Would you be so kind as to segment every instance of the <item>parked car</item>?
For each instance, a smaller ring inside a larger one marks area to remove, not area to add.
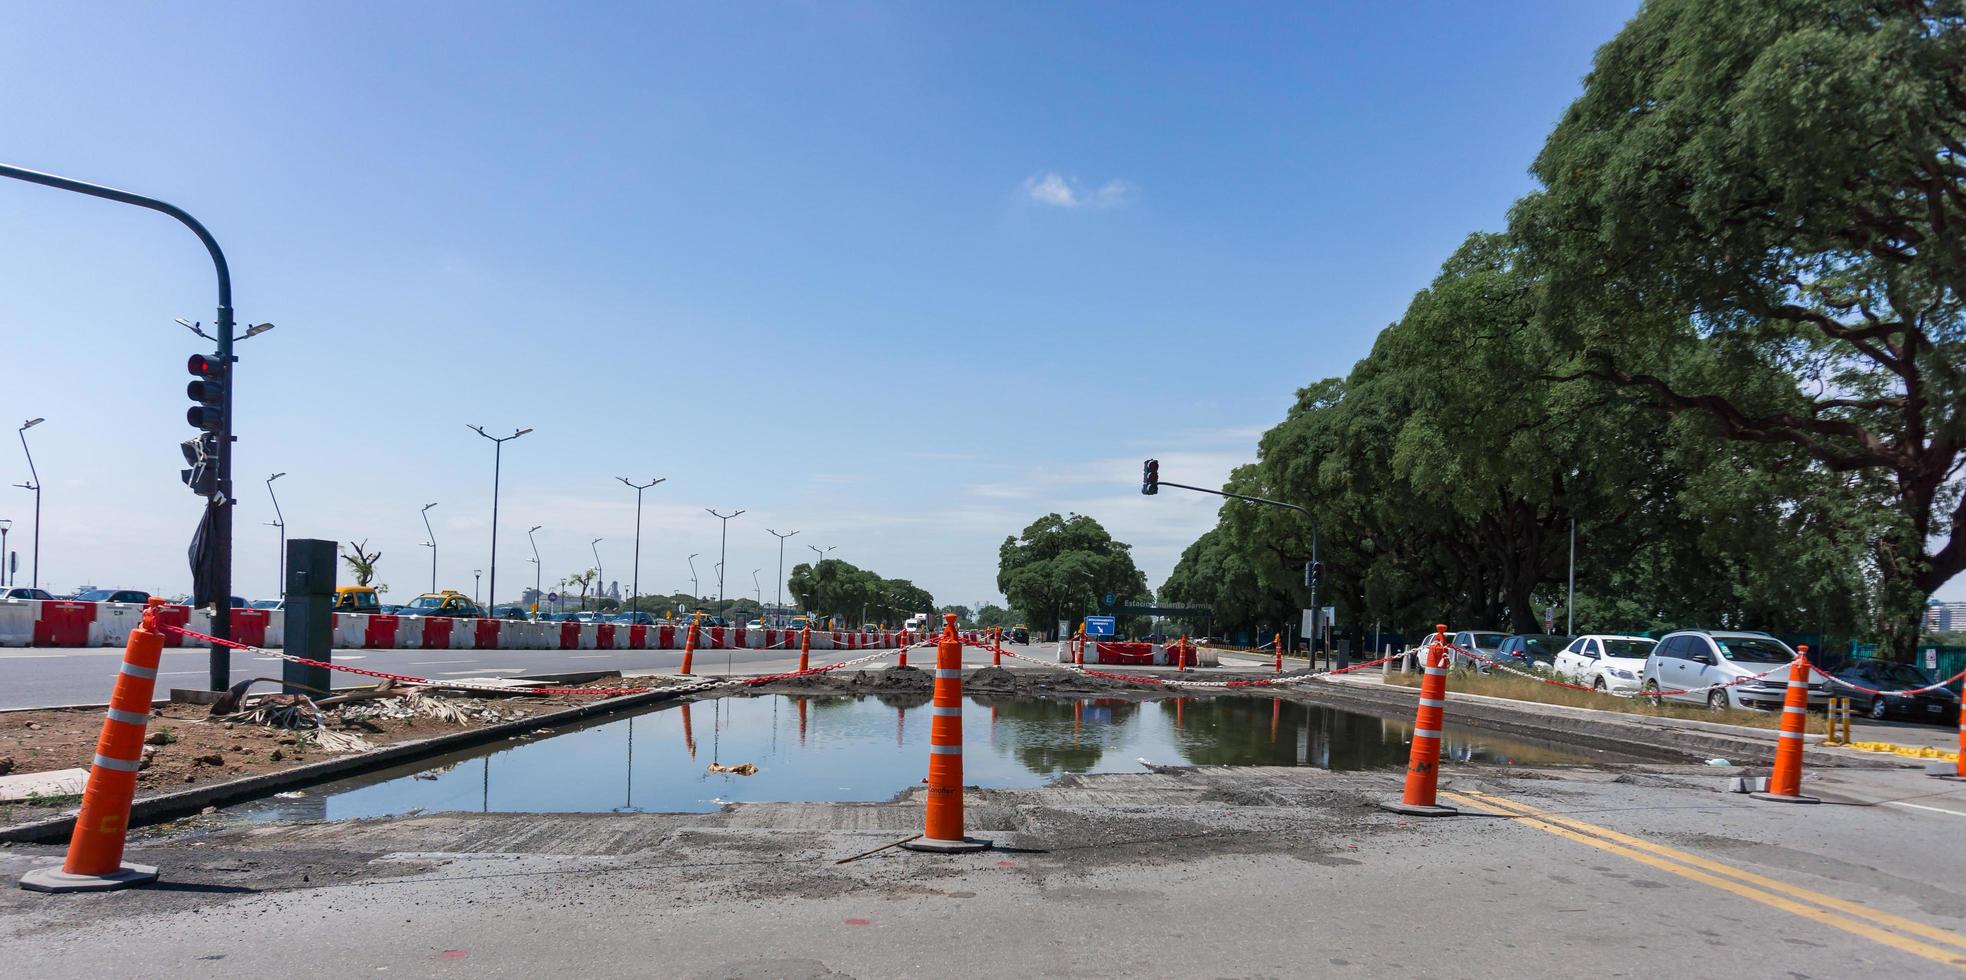
[[[1603,634],[1592,634],[1578,637],[1556,655],[1553,668],[1556,673],[1576,683],[1587,685],[1596,690],[1615,692],[1635,692],[1640,690],[1646,659],[1658,642],[1649,638]]]
[[[353,614],[368,613],[373,614],[383,612],[377,591],[373,587],[363,586],[337,586],[333,611]]]
[[[266,610],[278,610],[284,608],[284,600],[278,599],[272,599],[268,600],[258,600],[254,601],[250,604],[250,608]]]
[[[383,604],[378,607],[378,613],[385,615],[401,615],[405,607],[398,604]]]
[[[453,590],[446,590],[442,592],[420,595],[403,608],[401,615],[435,617],[480,618],[484,616],[483,610],[469,597]]]
[[[571,614],[570,621],[586,624],[596,624],[606,621],[605,615],[597,611],[581,611]]]
[[[41,601],[54,601],[55,597],[45,590],[25,587],[11,587],[0,591],[0,599],[34,600]]]
[[[491,612],[491,618],[512,621],[527,621],[529,616],[525,609],[518,606],[509,605],[496,607]]]
[[[1665,635],[1649,655],[1644,668],[1642,690],[1650,694],[1655,702],[1666,699],[1705,704],[1717,710],[1733,707],[1779,709],[1785,702],[1788,674],[1781,666],[1793,660],[1797,654],[1781,641],[1765,633],[1730,631],[1684,630]],[[1828,697],[1824,675],[1811,668],[1807,703],[1812,707],[1824,707]],[[1778,668],[1756,680],[1708,689],[1712,685],[1725,684]],[[1688,689],[1686,694],[1654,693]]]
[[[1456,650],[1450,651],[1449,667],[1461,667],[1480,664],[1459,650],[1471,650],[1484,656],[1495,658],[1503,641],[1508,638],[1504,633],[1488,631],[1462,631],[1452,634],[1449,642]]]
[[[634,625],[651,626],[658,625],[660,621],[653,615],[645,611],[622,612],[610,618],[610,622],[621,625]]]
[[[752,619],[747,622],[744,628],[748,630],[765,629],[765,624],[759,619]]]
[[[77,594],[74,601],[101,603],[122,603],[145,604],[150,597],[149,593],[139,590],[94,589]]]
[[[1005,630],[1004,639],[1015,644],[1029,644],[1031,641],[1029,627],[1022,625],[1016,625]]]
[[[1525,669],[1546,669],[1552,666],[1558,652],[1568,646],[1574,638],[1567,636],[1548,634],[1518,634],[1506,638],[1498,648],[1498,659],[1511,661]]]
[[[1883,696],[1844,686],[1832,684],[1828,693],[1835,696],[1846,696],[1852,699],[1852,710],[1880,720],[1892,717],[1903,717],[1909,720],[1956,723],[1961,703],[1960,697],[1944,687],[1905,696]],[[1834,672],[1834,676],[1871,689],[1887,691],[1921,688],[1935,683],[1939,679],[1925,669],[1909,664],[1862,659]]]

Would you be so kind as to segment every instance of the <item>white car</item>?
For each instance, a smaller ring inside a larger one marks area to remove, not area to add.
[[[1739,631],[1683,630],[1664,636],[1647,660],[1643,676],[1643,692],[1661,692],[1654,700],[1675,700],[1706,704],[1713,709],[1739,708],[1782,709],[1788,684],[1786,665],[1796,658],[1796,652],[1769,634]],[[1827,704],[1825,675],[1811,666],[1808,682],[1808,706],[1819,709]],[[1687,691],[1681,695],[1663,692]]]
[[[1587,634],[1578,637],[1554,657],[1554,670],[1561,677],[1597,690],[1618,693],[1634,693],[1640,690],[1646,661],[1657,641],[1642,637],[1608,634]]]

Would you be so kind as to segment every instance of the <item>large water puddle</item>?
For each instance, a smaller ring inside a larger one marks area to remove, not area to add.
[[[927,770],[929,713],[927,696],[799,697],[774,695],[667,706],[640,715],[539,735],[401,769],[310,788],[300,798],[264,800],[232,811],[256,819],[341,819],[442,811],[535,812],[708,812],[728,802],[882,801],[919,782]],[[1342,771],[1404,765],[1411,724],[1310,705],[1247,696],[1153,701],[972,696],[964,705],[965,783],[990,788],[1030,787],[1068,773],[1140,772],[1142,760],[1158,765],[1309,766]],[[1454,760],[1556,766],[1611,761],[1604,754],[1448,727],[1443,754]],[[711,772],[711,764],[756,766],[753,775]]]

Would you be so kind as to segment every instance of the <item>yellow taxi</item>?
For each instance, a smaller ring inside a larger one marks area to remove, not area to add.
[[[381,611],[378,590],[367,586],[343,586],[336,589],[334,612],[375,614]]]

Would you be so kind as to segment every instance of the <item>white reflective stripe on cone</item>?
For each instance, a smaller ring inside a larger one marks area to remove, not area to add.
[[[936,706],[932,708],[932,715],[936,716],[953,717],[960,717],[961,713],[960,707],[944,707]]]
[[[960,678],[961,674],[960,669],[949,669],[937,668],[935,671],[935,676],[941,679]]]
[[[121,664],[120,672],[133,676],[148,679],[155,680],[157,676],[157,669],[126,663]]]
[[[958,755],[962,754],[962,747],[959,745],[930,745],[930,751],[932,755]]]
[[[1440,676],[1444,676],[1447,672],[1446,668],[1434,667],[1425,667],[1424,672],[1429,675]]]
[[[147,713],[137,713],[125,711],[113,707],[106,710],[107,717],[118,722],[141,725],[146,725],[150,717]]]
[[[1444,700],[1425,698],[1423,697],[1418,700],[1421,705],[1431,707],[1444,708]]]
[[[1419,738],[1440,738],[1441,732],[1437,730],[1418,729],[1416,728],[1414,732],[1414,737]]]
[[[1804,739],[1804,733],[1800,732],[1780,731],[1779,736],[1784,739]]]
[[[116,759],[99,754],[94,756],[94,766],[124,772],[137,772],[140,768],[141,762]]]

